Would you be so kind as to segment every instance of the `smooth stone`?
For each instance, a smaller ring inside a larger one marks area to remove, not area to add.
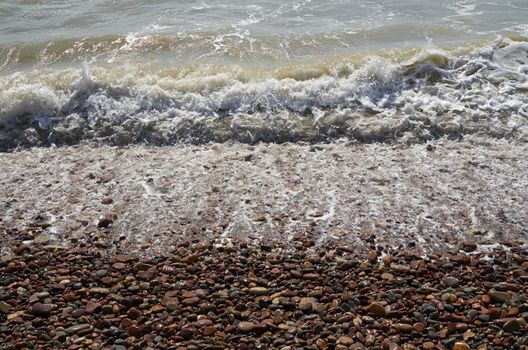
[[[249,292],[254,295],[259,296],[265,295],[268,293],[268,289],[263,287],[252,287],[254,288],[250,288]]]
[[[504,303],[508,303],[508,305],[511,301],[511,296],[509,293],[505,292],[498,291],[494,290],[490,290],[488,294],[492,300],[497,302]]]
[[[70,313],[70,316],[74,318],[78,318],[86,314],[86,310],[83,308],[79,308],[74,310]]]
[[[189,297],[191,298],[187,298],[182,301],[182,305],[183,304],[187,306],[190,306],[198,304],[200,302],[200,298],[196,297]]]
[[[33,239],[33,243],[36,244],[45,244],[49,242],[51,238],[47,235],[39,235]]]
[[[0,301],[0,312],[7,313],[12,309],[12,306],[2,301]]]
[[[113,219],[111,217],[107,216],[106,216],[102,218],[101,218],[98,222],[97,226],[100,228],[105,228],[109,226],[113,223]]]
[[[460,282],[458,278],[450,276],[445,276],[442,281],[445,285],[449,287],[455,288],[459,286]]]
[[[110,292],[111,291],[107,288],[96,287],[94,288],[90,288],[89,291],[90,293],[99,294],[109,294]]]
[[[526,326],[526,322],[524,319],[520,318],[516,319],[510,320],[503,325],[503,330],[510,333],[513,332],[517,331],[523,328]]]
[[[252,331],[255,325],[251,322],[249,322],[243,321],[238,324],[238,327],[239,331],[244,332],[242,333],[247,333]]]
[[[52,305],[39,303],[37,303],[31,306],[31,313],[36,316],[41,317],[49,317],[52,309]]]
[[[402,332],[410,332],[414,330],[414,329],[413,325],[402,323],[396,323],[392,325],[394,326],[393,327],[397,329]]]
[[[354,340],[351,338],[347,336],[342,336],[338,338],[338,344],[343,344],[341,345],[349,346],[353,344],[354,344]]]
[[[141,327],[136,325],[131,325],[133,326],[128,327],[127,332],[129,336],[132,336],[138,338],[142,337],[143,331]]]
[[[380,317],[385,316],[386,312],[386,310],[381,304],[374,302],[370,304],[368,308],[368,311],[373,314]]]
[[[192,339],[194,335],[194,331],[192,329],[184,328],[180,330],[179,335],[186,340],[188,340]]]
[[[390,266],[391,269],[398,272],[403,273],[405,273],[410,271],[410,267],[409,266],[395,263],[391,263]]]
[[[301,276],[305,279],[310,280],[314,280],[320,277],[319,274],[313,273],[308,273]]]
[[[216,328],[211,326],[203,328],[203,332],[204,336],[211,336],[215,334],[216,332]]]
[[[372,264],[376,262],[378,258],[378,254],[377,251],[372,250],[370,251],[369,252],[367,258],[368,261]]]
[[[207,319],[199,319],[199,320],[195,322],[195,326],[200,327],[212,326],[214,324],[211,320]]]
[[[65,329],[66,333],[69,334],[76,334],[84,331],[91,330],[94,328],[89,324],[81,324],[79,325],[75,325]]]
[[[105,277],[108,273],[108,271],[107,270],[101,269],[102,270],[97,270],[95,273],[96,277],[101,278]]]
[[[101,311],[105,314],[111,314],[113,311],[113,306],[109,304],[108,304],[101,306]]]
[[[452,350],[470,350],[470,346],[467,343],[463,342],[457,342],[453,345]]]
[[[394,280],[394,275],[393,275],[390,273],[389,273],[386,272],[381,274],[381,278],[385,280]]]

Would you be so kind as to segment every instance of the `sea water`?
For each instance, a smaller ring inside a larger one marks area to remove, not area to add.
[[[363,142],[389,142],[421,143],[441,138],[459,140],[469,135],[522,142],[528,141],[528,8],[527,1],[430,0],[236,1],[92,0],[3,0],[0,4],[0,151],[24,147],[74,144],[88,142],[115,145],[142,143],[161,145],[218,142],[328,142],[343,138]]]

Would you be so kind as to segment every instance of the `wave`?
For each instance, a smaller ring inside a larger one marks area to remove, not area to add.
[[[236,65],[192,65],[162,69],[148,65],[126,64],[111,66],[84,65],[82,71],[70,68],[26,71],[10,74],[0,81],[0,149],[4,151],[20,147],[74,144],[87,141],[117,145],[145,142],[158,145],[233,141],[248,142],[318,142],[347,137],[362,142],[422,142],[443,137],[458,139],[470,134],[524,142],[528,140],[528,41],[521,37],[502,38],[483,48],[461,55],[432,47],[421,50],[406,50],[398,54],[366,55],[287,66],[271,70],[247,68]]]
[[[135,32],[124,35],[116,34],[97,36],[62,38],[39,42],[27,42],[8,45],[0,43],[0,72],[13,70],[21,66],[40,68],[55,64],[69,64],[81,62],[87,58],[109,63],[137,61],[144,60],[177,63],[181,62],[188,63],[198,61],[208,63],[215,61],[219,63],[230,62],[262,62],[290,60],[296,63],[298,58],[317,57],[330,53],[338,55],[377,43],[383,47],[401,47],[402,37],[409,41],[408,35],[417,30],[414,26],[406,24],[325,33],[285,35],[277,34],[259,35],[247,31],[243,26],[230,26],[216,31],[163,33],[153,32]],[[449,28],[435,27],[429,29],[435,32],[440,32],[449,37],[456,38],[463,34]],[[386,41],[395,45],[383,46]]]

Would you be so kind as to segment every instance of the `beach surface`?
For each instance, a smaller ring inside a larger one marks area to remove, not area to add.
[[[479,243],[483,251],[508,240],[526,240],[528,217],[528,145],[496,140],[492,141],[473,138],[463,141],[440,140],[426,144],[409,145],[365,144],[343,141],[327,144],[231,144],[211,144],[199,146],[152,147],[143,145],[116,148],[107,146],[80,146],[53,148],[36,148],[3,154],[0,158],[1,224],[4,229],[16,229],[27,233],[27,245],[34,241],[63,247],[78,242],[94,243],[113,252],[139,252],[143,254],[168,255],[181,240],[215,239],[220,244],[229,244],[232,240],[250,242],[287,242],[293,245],[300,239],[311,239],[314,245],[322,247],[331,243],[350,244],[358,251],[372,242],[382,250],[406,249],[421,254],[453,248],[465,241]],[[2,239],[2,253],[7,254],[13,250],[8,236]]]

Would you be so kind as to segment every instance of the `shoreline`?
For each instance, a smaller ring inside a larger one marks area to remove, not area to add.
[[[198,146],[153,147],[142,145],[127,147],[93,147],[89,145],[57,148],[39,148],[3,154],[0,158],[0,197],[6,199],[0,203],[0,226],[6,238],[0,248],[0,255],[13,253],[7,232],[17,231],[25,236],[24,243],[68,246],[80,242],[108,248],[110,254],[125,251],[157,256],[165,254],[185,239],[215,239],[221,244],[240,241],[253,242],[292,242],[307,238],[319,246],[337,243],[351,245],[362,251],[372,239],[377,248],[390,254],[392,250],[407,249],[419,255],[452,249],[467,241],[478,243],[478,251],[491,249],[500,243],[525,239],[528,225],[528,145],[497,141],[458,141],[438,140],[427,144],[407,145],[381,144],[359,144],[343,141],[326,144],[213,144]]]

